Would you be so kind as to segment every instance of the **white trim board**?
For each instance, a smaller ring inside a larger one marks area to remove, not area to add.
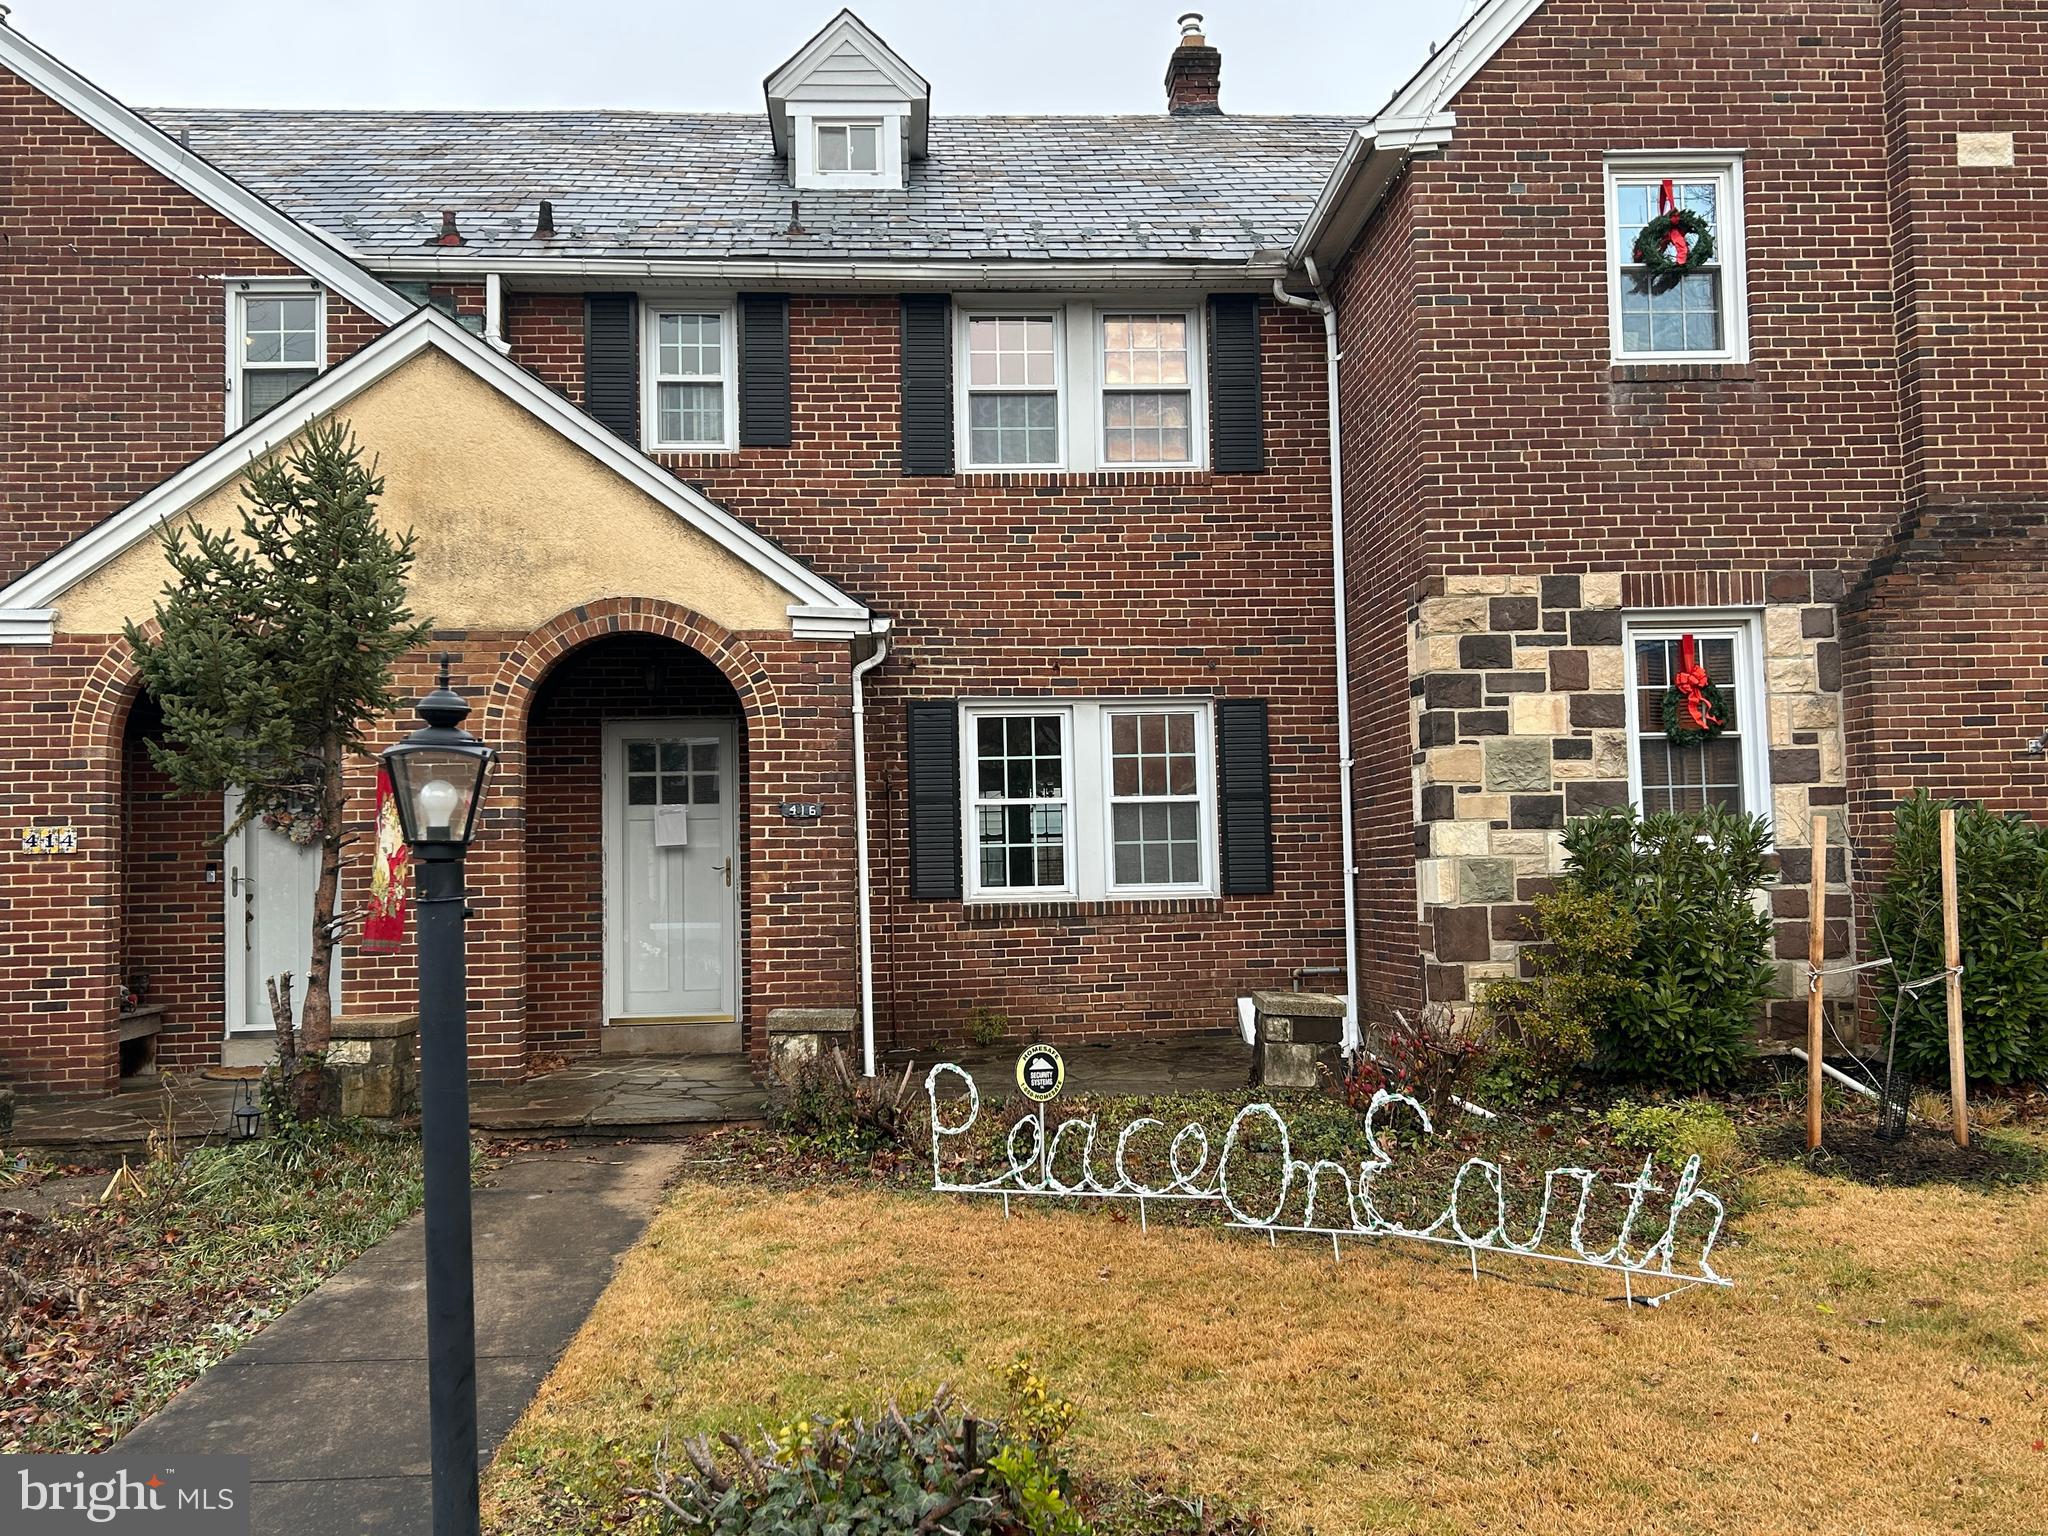
[[[822,578],[722,507],[645,457],[463,327],[431,308],[421,308],[391,330],[0,591],[0,644],[48,644],[54,635],[54,603],[69,588],[244,471],[251,460],[275,450],[310,423],[332,412],[430,347],[459,364],[790,594],[790,618],[799,637],[829,637],[868,632],[873,621],[867,607]]]
[[[100,134],[188,192],[353,305],[389,326],[412,312],[414,305],[356,264],[351,254],[276,208],[0,20],[0,63]]]

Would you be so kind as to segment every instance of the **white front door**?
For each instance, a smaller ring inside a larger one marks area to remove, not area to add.
[[[302,846],[258,819],[234,834],[225,846],[226,879],[224,883],[226,970],[224,989],[227,1035],[273,1032],[274,1027],[268,1000],[266,981],[285,972],[292,973],[294,1014],[300,1016],[312,946],[311,927],[319,865],[318,845]],[[225,801],[226,826],[233,823],[241,799],[239,791],[230,791]],[[337,949],[330,977],[331,995],[339,1007],[340,956]]]
[[[736,807],[736,729],[730,719],[607,722],[604,728],[604,828],[606,879],[607,1015],[611,1020],[728,1021],[736,1017],[739,868]]]

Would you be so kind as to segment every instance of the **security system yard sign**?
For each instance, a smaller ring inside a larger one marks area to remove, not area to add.
[[[1339,1259],[1342,1239],[1388,1238],[1462,1249],[1476,1281],[1482,1253],[1621,1274],[1628,1300],[1654,1306],[1685,1289],[1733,1285],[1713,1269],[1710,1257],[1725,1220],[1724,1202],[1700,1185],[1701,1158],[1689,1157],[1664,1203],[1660,1186],[1650,1157],[1632,1179],[1608,1187],[1594,1169],[1560,1166],[1543,1172],[1535,1217],[1520,1237],[1510,1230],[1508,1179],[1500,1164],[1476,1157],[1465,1160],[1452,1179],[1444,1208],[1427,1225],[1409,1226],[1376,1205],[1375,1180],[1396,1162],[1380,1138],[1398,1125],[1403,1137],[1436,1133],[1425,1107],[1410,1095],[1376,1092],[1363,1124],[1367,1154],[1354,1167],[1328,1159],[1303,1161],[1294,1157],[1288,1120],[1270,1103],[1248,1104],[1236,1112],[1212,1161],[1209,1133],[1196,1121],[1167,1136],[1164,1123],[1152,1117],[1135,1118],[1116,1134],[1108,1169],[1098,1168],[1101,1134],[1095,1114],[1072,1116],[1048,1130],[1045,1105],[1063,1085],[1064,1069],[1056,1050],[1036,1044],[1019,1056],[1016,1082],[1038,1111],[1011,1124],[1004,1146],[1005,1168],[986,1179],[948,1172],[946,1143],[965,1136],[980,1116],[980,1096],[971,1074],[955,1064],[939,1063],[926,1075],[935,1192],[999,1196],[1007,1216],[1011,1198],[1081,1198],[1136,1201],[1143,1230],[1148,1202],[1191,1202],[1220,1207],[1231,1227],[1265,1234],[1273,1244],[1281,1232],[1327,1238]],[[1585,1229],[1597,1193],[1626,1202],[1617,1235],[1611,1246],[1596,1246]],[[1165,1150],[1166,1182],[1149,1185],[1126,1166],[1131,1148],[1148,1142]],[[1666,1220],[1653,1237],[1636,1233],[1662,1214]],[[954,1095],[941,1103],[938,1088],[949,1078]],[[1660,1287],[1652,1294],[1637,1294],[1638,1281]]]
[[[1049,1045],[1034,1044],[1021,1053],[1016,1066],[1016,1078],[1020,1091],[1030,1100],[1041,1105],[1057,1097],[1063,1085],[1065,1074],[1064,1062],[1055,1048]]]

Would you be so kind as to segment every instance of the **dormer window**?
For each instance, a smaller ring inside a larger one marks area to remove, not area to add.
[[[881,167],[880,139],[881,125],[877,122],[818,122],[817,127],[817,169],[826,173],[874,173]]]
[[[901,190],[906,184],[910,164],[926,155],[930,86],[858,18],[844,10],[764,82],[774,148],[785,159],[791,184],[797,190]]]

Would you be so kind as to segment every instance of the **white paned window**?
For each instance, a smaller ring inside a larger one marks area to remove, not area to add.
[[[991,703],[963,705],[962,742],[969,897],[984,900],[1211,894],[1217,890],[1212,716],[1207,701]]]
[[[735,378],[732,317],[728,310],[654,307],[649,310],[647,358],[649,447],[660,449],[718,449],[732,446]]]
[[[1607,166],[1607,202],[1610,304],[1613,354],[1616,361],[1733,361],[1748,357],[1740,162],[1682,160],[1664,164],[1631,158]],[[1675,277],[1656,278],[1634,260],[1634,244],[1643,227],[1661,215],[1665,182],[1670,182],[1673,207],[1695,213],[1709,226],[1714,253],[1699,270]]]
[[[880,170],[880,123],[825,122],[817,125],[817,169],[827,173],[872,173]]]
[[[1200,717],[1189,709],[1108,712],[1111,888],[1199,886],[1202,882],[1202,810],[1200,761],[1198,746]]]
[[[975,716],[970,733],[975,885],[985,892],[1070,890],[1069,825],[1068,717],[1063,713],[990,713]]]
[[[1100,317],[1103,463],[1183,465],[1194,462],[1194,427],[1190,337],[1195,327],[1187,314],[1105,314]]]
[[[1694,623],[1656,613],[1628,618],[1624,628],[1629,680],[1627,721],[1631,744],[1631,793],[1643,814],[1695,813],[1709,806],[1768,816],[1771,811],[1760,651],[1753,620],[1709,615]],[[1720,693],[1728,728],[1710,740],[1684,746],[1671,742],[1665,731],[1665,702],[1680,669],[1684,639],[1692,635],[1697,660]]]
[[[970,468],[1054,467],[1061,462],[1061,416],[1059,322],[1054,314],[972,315],[967,320],[967,461]]]
[[[235,333],[232,340],[235,369],[231,415],[235,425],[246,424],[260,416],[318,377],[324,362],[324,305],[320,291],[251,287],[234,294]]]

